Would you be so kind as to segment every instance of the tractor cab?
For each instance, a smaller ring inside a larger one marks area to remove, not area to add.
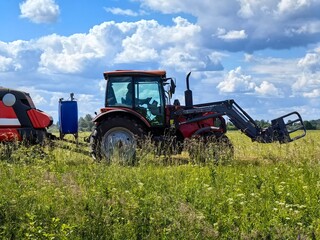
[[[107,82],[105,104],[105,108],[128,108],[139,114],[149,122],[152,127],[163,126],[165,123],[165,106],[171,96],[170,92],[174,92],[174,88],[171,85],[169,91],[166,92],[164,86],[168,85],[165,71],[126,71],[123,70],[119,71],[107,72],[103,74]],[[171,84],[175,86],[172,80]]]

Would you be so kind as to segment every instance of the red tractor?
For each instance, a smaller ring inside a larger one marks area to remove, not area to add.
[[[52,117],[36,108],[29,94],[25,92],[10,89],[6,88],[0,87],[0,142],[4,142],[21,141],[25,140],[31,143],[41,143],[48,137],[47,128],[52,125],[53,121]]]
[[[130,157],[134,156],[138,139],[150,135],[157,142],[166,141],[168,134],[175,139],[174,143],[178,145],[186,139],[195,137],[203,139],[215,139],[218,144],[222,142],[230,146],[230,142],[226,135],[226,122],[223,116],[227,116],[234,125],[254,141],[265,143],[277,142],[284,143],[290,142],[305,136],[306,132],[301,116],[296,111],[271,121],[271,126],[263,129],[257,125],[253,119],[233,100],[229,100],[200,104],[193,104],[192,92],[189,87],[190,72],[186,77],[185,105],[183,106],[175,99],[171,105],[171,99],[176,87],[175,81],[171,78],[166,78],[166,71],[158,70],[141,71],[135,70],[117,70],[103,73],[106,82],[105,106],[94,119],[95,127],[90,137],[91,149],[93,157],[99,160],[103,159],[110,160],[115,151],[120,151],[125,156]]]

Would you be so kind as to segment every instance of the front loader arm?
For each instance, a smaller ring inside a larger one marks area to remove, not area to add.
[[[186,122],[182,124],[201,120],[218,116],[224,115],[228,116],[231,122],[239,129],[250,138],[254,141],[265,143],[269,143],[278,141],[281,143],[287,143],[296,140],[305,136],[306,134],[306,130],[301,117],[299,113],[295,112],[290,113],[281,117],[275,119],[271,121],[271,126],[262,129],[261,127],[257,125],[253,119],[232,99],[223,101],[203,104],[194,105],[192,109],[186,109],[179,113],[180,114],[188,115],[189,114],[209,112],[214,112],[214,114],[208,115],[200,118],[194,119],[190,119]],[[295,119],[291,120],[292,116]],[[289,120],[288,123],[284,121]]]

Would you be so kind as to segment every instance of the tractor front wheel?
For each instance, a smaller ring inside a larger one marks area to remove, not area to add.
[[[115,117],[110,117],[98,125],[91,135],[90,139],[92,156],[99,161],[105,159],[109,163],[112,161],[127,165],[133,165],[135,162],[135,156],[137,144],[137,140],[145,136],[145,131],[143,127],[138,123],[136,121],[124,116],[113,116]]]

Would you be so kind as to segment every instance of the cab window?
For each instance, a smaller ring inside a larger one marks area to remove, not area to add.
[[[107,83],[106,106],[118,106],[131,108],[139,113],[149,121],[152,126],[158,126],[164,124],[164,95],[162,91],[161,79],[158,77],[147,77],[137,76],[131,77],[125,76],[110,77]]]
[[[128,86],[133,83],[132,82],[132,78],[130,77],[112,77],[108,80],[107,85],[106,102],[105,106],[121,106],[132,107],[132,102],[126,101],[126,95],[128,91]]]
[[[150,123],[155,126],[158,125],[162,125],[164,121],[164,106],[160,82],[153,79],[147,78],[141,78],[135,82],[135,109],[142,115],[147,118]]]

